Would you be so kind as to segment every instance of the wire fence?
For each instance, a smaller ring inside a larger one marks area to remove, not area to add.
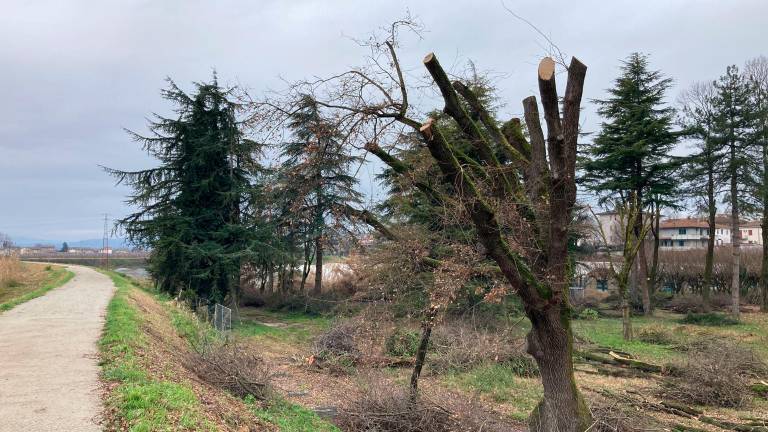
[[[230,332],[232,328],[231,315],[232,317],[232,310],[229,308],[217,303],[214,308],[214,316],[213,323],[215,328],[220,332],[225,334]]]

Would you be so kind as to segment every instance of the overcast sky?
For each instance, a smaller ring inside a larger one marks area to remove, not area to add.
[[[0,230],[13,236],[69,240],[101,237],[103,212],[120,217],[129,211],[123,202],[126,192],[103,173],[98,165],[127,169],[147,167],[152,163],[122,129],[145,130],[145,117],[152,112],[167,112],[169,107],[158,95],[167,75],[186,88],[192,80],[207,80],[215,67],[222,82],[248,87],[253,94],[283,87],[282,81],[331,74],[362,63],[366,51],[352,42],[410,11],[424,23],[427,31],[421,40],[409,37],[400,57],[412,74],[421,74],[420,62],[424,54],[434,50],[444,65],[460,72],[471,58],[481,70],[493,71],[505,108],[502,112],[505,117],[521,112],[520,100],[536,91],[536,65],[548,46],[543,38],[506,11],[500,1],[339,1],[109,0],[2,0],[0,11],[0,207]],[[617,74],[619,61],[635,50],[651,54],[651,65],[676,81],[669,101],[692,82],[717,78],[727,67],[768,52],[766,23],[768,0],[631,1],[527,1],[505,0],[507,7],[539,26],[567,55],[576,55],[589,67],[584,98],[600,98]],[[585,130],[595,130],[599,120],[588,103],[584,119]]]

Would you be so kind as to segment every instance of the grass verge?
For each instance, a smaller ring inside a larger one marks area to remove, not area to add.
[[[114,416],[112,428],[116,430],[127,430],[133,432],[144,432],[186,430],[202,431],[215,430],[214,426],[201,414],[201,403],[191,388],[185,385],[169,381],[154,379],[142,365],[137,353],[145,347],[145,340],[141,331],[142,318],[139,311],[129,302],[130,291],[135,288],[129,279],[116,272],[104,272],[110,276],[118,291],[108,305],[105,328],[100,342],[102,373],[105,380],[115,384],[107,400],[107,408]]]
[[[265,421],[278,426],[281,432],[341,432],[338,428],[322,419],[314,412],[304,407],[280,399],[272,401],[266,404],[261,404],[250,398],[246,398],[245,402],[256,416]]]
[[[0,313],[11,309],[21,304],[38,297],[42,296],[52,289],[59,287],[65,284],[74,277],[74,273],[63,267],[56,266],[56,267],[48,266],[45,271],[48,273],[40,286],[25,293],[0,304]]]

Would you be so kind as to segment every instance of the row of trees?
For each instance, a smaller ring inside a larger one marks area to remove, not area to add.
[[[623,224],[633,226],[624,233],[625,245],[620,270],[615,271],[623,306],[628,310],[630,273],[640,294],[644,312],[651,314],[651,295],[659,280],[659,227],[662,211],[679,211],[690,205],[708,215],[709,236],[702,292],[705,304],[709,303],[718,204],[722,201],[731,210],[732,255],[731,312],[738,319],[739,313],[740,224],[745,215],[761,215],[764,235],[768,235],[767,199],[768,183],[768,156],[766,128],[768,117],[766,94],[768,87],[768,59],[761,57],[749,61],[742,72],[735,66],[729,66],[724,75],[714,81],[694,84],[680,96],[679,110],[665,103],[672,80],[649,68],[648,57],[635,52],[623,64],[621,74],[608,92],[609,98],[596,101],[599,113],[604,120],[594,140],[584,146],[580,180],[585,189],[593,193],[602,205],[617,210]],[[761,282],[764,309],[768,310],[768,250],[764,250],[764,260]],[[672,150],[682,141],[694,142],[695,150],[690,156],[673,157]],[[650,264],[644,247],[633,247],[645,240],[648,233],[653,242]],[[631,339],[628,321],[625,325],[625,335]]]
[[[729,66],[725,74],[715,81],[696,83],[681,95],[682,112],[681,122],[689,136],[696,140],[696,152],[686,160],[687,192],[699,199],[699,204],[708,216],[709,235],[702,295],[708,301],[711,282],[714,252],[715,220],[719,198],[723,198],[731,210],[732,274],[731,288],[732,302],[732,313],[737,319],[739,315],[739,288],[741,231],[739,227],[744,215],[760,215],[763,235],[763,258],[761,284],[763,309],[768,311],[768,222],[768,58],[759,57],[747,62],[742,72],[735,66]]]

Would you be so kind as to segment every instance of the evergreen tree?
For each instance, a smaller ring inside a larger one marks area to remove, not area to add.
[[[646,222],[645,209],[653,203],[657,206],[669,204],[675,188],[675,182],[670,173],[677,164],[668,155],[678,139],[672,128],[674,109],[666,106],[664,100],[666,92],[672,84],[672,79],[663,77],[660,71],[649,71],[647,55],[633,52],[623,64],[621,74],[616,80],[613,88],[608,89],[609,97],[603,100],[597,100],[598,112],[604,119],[599,133],[587,150],[586,159],[582,164],[583,172],[582,183],[601,198],[601,202],[620,202],[630,214],[634,214],[633,203],[637,202],[639,207],[635,219],[635,236],[639,236]],[[647,279],[643,275],[641,286],[644,312],[651,313],[650,292]],[[647,276],[647,265],[643,246],[639,251],[638,257],[642,274]]]
[[[768,58],[761,56],[747,62],[745,72],[748,81],[751,85],[755,110],[754,127],[751,139],[754,145],[754,158],[755,166],[753,170],[753,192],[761,218],[762,238],[762,259],[760,283],[761,299],[761,307],[764,312],[768,312]]]
[[[162,291],[173,294],[187,289],[192,295],[211,301],[222,302],[228,296],[231,303],[237,306],[240,270],[244,259],[248,259],[253,233],[243,219],[243,212],[252,192],[249,181],[258,166],[253,158],[256,148],[253,142],[245,139],[236,118],[236,104],[229,100],[232,91],[219,88],[215,75],[212,83],[195,83],[195,93],[187,94],[169,80],[169,88],[162,92],[163,97],[175,104],[176,118],[157,117],[149,124],[150,136],[129,132],[158,163],[158,167],[137,171],[106,170],[121,183],[126,183],[134,189],[128,200],[138,211],[118,221],[132,243],[151,249],[149,269]]]
[[[712,83],[696,83],[681,95],[682,110],[681,123],[687,136],[692,139],[696,140],[696,151],[685,160],[684,169],[685,192],[699,201],[700,207],[707,213],[708,227],[708,240],[703,281],[701,289],[705,307],[709,308],[714,256],[717,204],[717,197],[721,194],[718,179],[722,172],[723,149],[717,146],[713,137],[714,119],[715,114],[714,103],[716,91]]]
[[[349,173],[351,166],[358,158],[349,154],[342,146],[338,132],[330,122],[323,118],[318,106],[311,97],[303,97],[299,109],[292,114],[289,125],[296,140],[283,144],[282,155],[284,159],[281,175],[290,206],[287,210],[293,223],[288,227],[292,236],[303,238],[303,251],[306,277],[308,265],[314,258],[315,272],[315,281],[313,292],[318,295],[322,290],[322,275],[324,251],[335,230],[343,227],[341,223],[344,207],[350,204],[361,202],[361,194],[355,190],[357,179]]]
[[[60,252],[67,252],[69,251],[69,247],[67,242],[63,242],[62,247],[61,246]]]
[[[742,215],[742,209],[749,211],[751,207],[746,189],[750,179],[753,157],[750,153],[754,147],[751,139],[755,122],[755,109],[751,85],[735,66],[729,66],[723,76],[713,84],[717,93],[713,103],[715,112],[712,137],[718,149],[723,152],[724,167],[718,180],[728,185],[727,201],[731,209],[732,276],[731,287],[732,303],[731,312],[735,319],[739,317],[740,287],[740,246],[741,240],[740,219]]]

